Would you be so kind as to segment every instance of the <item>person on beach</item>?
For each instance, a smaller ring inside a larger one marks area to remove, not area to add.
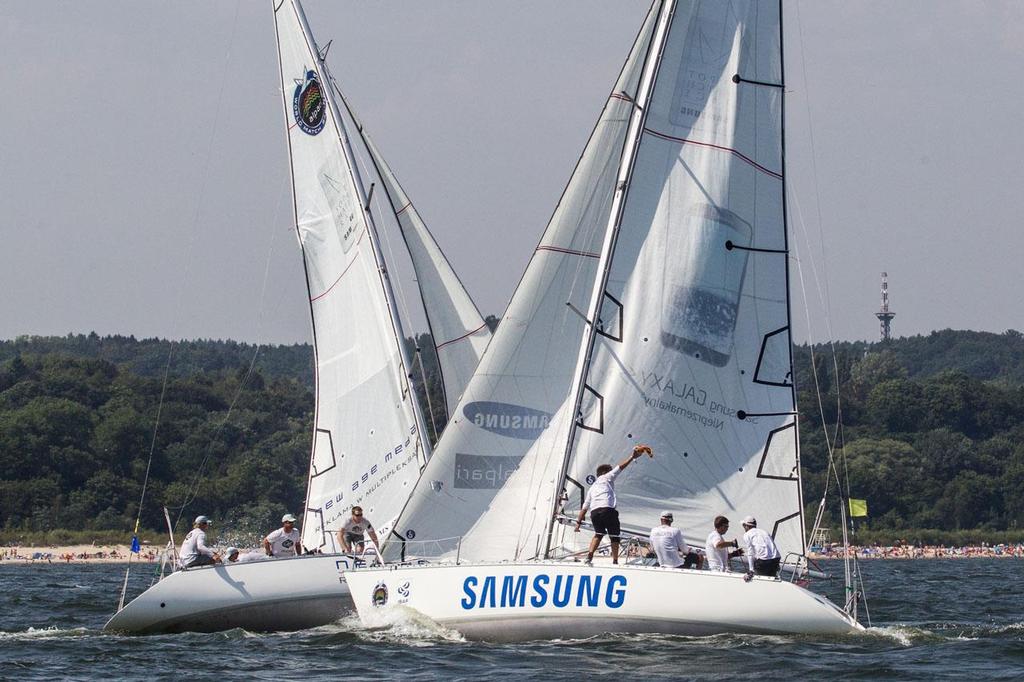
[[[220,562],[220,557],[206,545],[206,531],[211,522],[208,517],[201,515],[194,520],[194,527],[186,536],[181,546],[179,554],[179,560],[182,568],[186,569],[206,565],[212,565]]]
[[[263,540],[263,547],[267,555],[275,558],[286,557],[293,557],[299,555],[302,551],[299,531],[294,526],[297,518],[291,514],[285,514],[282,518],[282,527],[268,534]]]
[[[351,514],[336,535],[343,552],[363,553],[365,546],[365,535],[369,535],[375,547],[379,545],[378,537],[373,527],[360,506],[352,506]]]
[[[755,575],[774,577],[778,573],[781,555],[771,535],[761,529],[757,528],[757,520],[752,516],[747,516],[743,520],[745,551],[748,562],[748,571],[744,580],[749,581]]]
[[[738,541],[734,539],[733,541],[726,540],[724,536],[729,527],[729,520],[723,516],[717,516],[714,520],[714,529],[707,538],[705,548],[705,554],[709,570],[724,572],[730,572],[729,560],[734,557],[743,555],[743,550],[738,548]],[[729,547],[734,548],[731,552]]]
[[[649,536],[650,544],[656,555],[661,566],[672,568],[681,568],[686,569],[693,568],[700,569],[702,564],[702,557],[690,549],[683,536],[681,530],[672,526],[674,518],[672,512],[666,510],[661,513],[659,526],[651,529]]]
[[[599,465],[596,470],[597,478],[589,489],[583,505],[580,510],[574,532],[579,532],[587,511],[591,509],[591,522],[594,527],[595,534],[590,543],[586,563],[590,565],[605,533],[610,537],[613,564],[617,564],[618,560],[621,528],[616,503],[614,484],[616,478],[631,462],[645,454],[654,457],[651,448],[645,445],[636,445],[631,454],[616,467],[606,464]]]

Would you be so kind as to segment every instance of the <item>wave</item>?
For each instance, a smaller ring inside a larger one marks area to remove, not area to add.
[[[98,635],[97,631],[81,628],[61,629],[54,626],[46,628],[36,628],[30,627],[26,630],[20,631],[0,631],[0,641],[12,641],[27,640],[36,641],[50,639],[72,639]]]
[[[454,630],[444,627],[416,610],[402,605],[397,605],[392,608],[377,610],[370,613],[363,623],[355,613],[336,622],[337,625],[367,641],[397,643],[417,647],[431,646],[443,642],[465,642],[463,636]]]

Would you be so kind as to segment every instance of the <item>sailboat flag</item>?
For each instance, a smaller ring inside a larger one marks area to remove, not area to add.
[[[849,498],[849,508],[851,517],[868,517],[868,508],[866,500]]]

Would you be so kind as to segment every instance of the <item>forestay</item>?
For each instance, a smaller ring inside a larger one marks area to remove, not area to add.
[[[345,125],[331,99],[328,74],[298,4],[284,0],[274,5],[282,89],[291,165],[296,229],[303,254],[312,314],[316,376],[316,405],[315,428],[302,541],[307,548],[333,548],[333,534],[352,505],[359,503],[378,526],[389,526],[401,508],[427,457],[416,400],[409,387],[401,340],[403,336],[386,273],[381,264],[371,217],[364,207],[366,195],[352,156]]]
[[[491,332],[410,199],[368,135],[362,130],[365,144],[380,177],[395,214],[414,269],[439,365],[448,415],[452,415],[491,337]]]
[[[577,507],[598,463],[618,461],[635,441],[650,443],[657,456],[638,464],[617,480],[618,505],[623,526],[642,532],[657,524],[660,510],[673,510],[676,524],[692,542],[704,539],[716,514],[757,516],[761,527],[773,534],[783,553],[803,553],[803,527],[789,325],[787,245],[784,210],[781,24],[778,2],[678,2],[672,12],[653,87],[644,111],[620,214],[612,218],[617,230],[611,237],[604,293],[595,303],[604,322],[582,360],[583,381],[579,389],[581,418],[570,448],[565,474]],[[563,525],[554,539],[570,540]]]
[[[465,535],[458,549],[462,557],[507,559],[534,550],[553,505],[552,492],[562,464],[568,421],[560,415],[570,398],[579,340],[584,332],[583,312],[590,300],[627,127],[653,25],[653,12],[645,23],[565,191],[490,344],[484,354],[398,524],[400,538],[425,542],[417,548],[428,553],[455,551],[458,537]],[[539,520],[524,513],[524,509],[541,509]]]

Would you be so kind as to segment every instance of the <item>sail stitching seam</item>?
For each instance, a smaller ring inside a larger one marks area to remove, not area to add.
[[[711,148],[729,152],[738,158],[744,161],[755,168],[771,176],[781,180],[784,179],[782,175],[759,164],[754,160],[735,149],[710,143],[672,136],[659,132],[649,128],[645,128],[645,132],[649,133],[657,137],[670,141],[678,142],[684,144],[692,144]]]

